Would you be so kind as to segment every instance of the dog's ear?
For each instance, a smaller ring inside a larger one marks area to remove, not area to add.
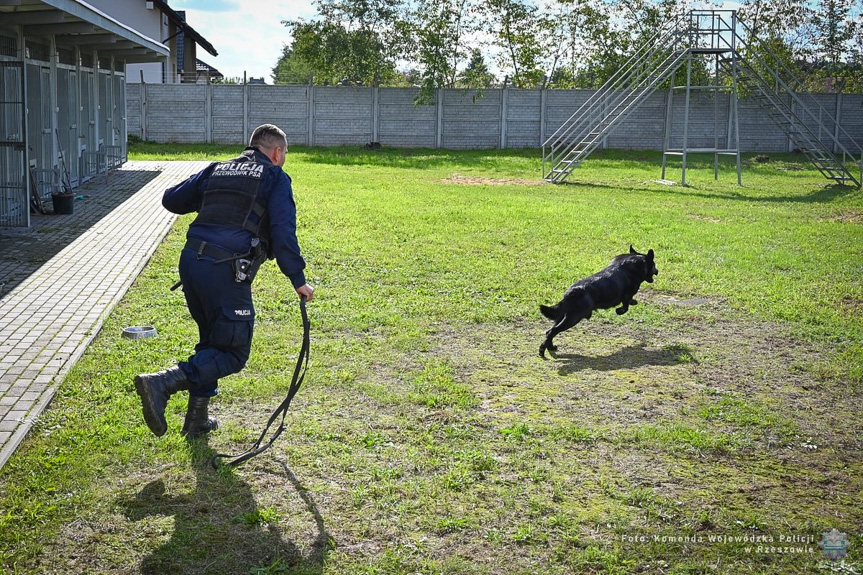
[[[636,249],[635,251],[633,247],[630,243],[629,249],[629,253],[632,254],[637,254]]]
[[[653,249],[649,249],[647,256],[648,260],[653,260],[654,258],[654,251]]]

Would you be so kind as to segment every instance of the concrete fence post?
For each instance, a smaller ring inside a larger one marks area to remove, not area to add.
[[[250,135],[249,100],[249,84],[244,81],[243,90],[243,140],[248,139]]]
[[[507,145],[507,112],[509,88],[505,85],[501,91],[500,118],[500,149],[505,149]]]
[[[787,144],[786,149],[787,147],[787,152],[794,152],[794,145],[793,141],[790,136],[786,137]],[[789,96],[789,103],[792,115],[795,111],[794,100]]]
[[[142,80],[140,93],[141,101],[141,136],[142,140],[147,141],[148,139],[148,119],[147,115],[148,101],[148,85],[143,82],[143,72],[141,72]],[[79,78],[83,76],[79,74]]]
[[[443,97],[444,93],[442,88],[438,88],[436,91],[436,122],[435,147],[438,149],[442,148],[443,133]]]
[[[206,116],[205,120],[206,132],[206,140],[208,144],[213,144],[213,129],[214,125],[213,116],[213,85],[208,81],[205,87],[205,92],[204,96],[205,100],[205,112]]]
[[[539,148],[544,145],[546,138],[546,112],[547,94],[547,90],[541,87],[540,92],[540,115],[539,138]]]
[[[835,139],[832,148],[834,153],[837,153],[839,150],[837,144],[839,140],[840,134],[841,113],[842,101],[842,92],[837,92],[835,100],[835,113],[834,117],[835,121],[834,130],[834,137]]]
[[[315,88],[314,84],[310,84],[307,91],[308,103],[308,134],[307,138],[309,146],[315,146],[315,137],[314,130],[315,116],[314,112],[315,108]]]
[[[379,86],[373,86],[372,103],[372,133],[371,142],[379,142],[379,107],[380,103],[379,98]]]

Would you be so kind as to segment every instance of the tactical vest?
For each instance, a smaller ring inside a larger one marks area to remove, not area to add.
[[[255,150],[247,149],[240,157],[216,164],[211,173],[206,187],[203,192],[202,204],[193,224],[201,223],[214,224],[247,230],[260,240],[265,253],[269,253],[270,242],[267,210],[260,197],[259,190],[267,165],[255,159]]]

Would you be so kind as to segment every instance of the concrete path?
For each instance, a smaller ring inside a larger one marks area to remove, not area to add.
[[[34,215],[30,228],[0,228],[0,469],[5,464],[53,397],[56,388],[98,333],[105,318],[126,292],[167,233],[176,217],[161,207],[161,196],[164,189],[203,169],[209,162],[131,162],[76,189],[73,215]]]

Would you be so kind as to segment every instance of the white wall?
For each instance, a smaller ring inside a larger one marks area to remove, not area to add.
[[[160,42],[167,37],[167,17],[163,18],[161,12],[157,8],[147,9],[147,3],[143,0],[87,0],[89,5],[155,41]]]

